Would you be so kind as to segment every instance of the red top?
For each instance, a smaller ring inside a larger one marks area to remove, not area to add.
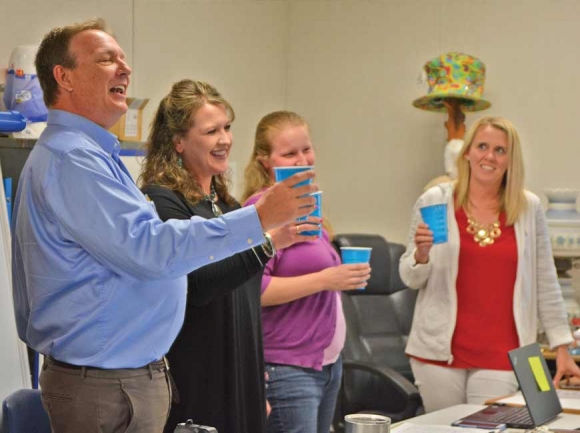
[[[507,352],[520,346],[513,314],[513,301],[517,267],[517,247],[514,227],[505,225],[505,213],[500,214],[500,227],[502,232],[492,245],[481,247],[466,230],[468,225],[466,212],[461,207],[455,213],[460,235],[460,247],[458,273],[456,284],[458,307],[456,322],[451,348],[453,356],[453,363],[449,364],[445,361],[433,361],[415,357],[418,360],[434,364],[459,368],[478,368],[500,370],[511,370]]]

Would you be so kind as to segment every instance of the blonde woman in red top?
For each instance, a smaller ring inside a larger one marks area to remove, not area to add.
[[[411,356],[411,366],[427,412],[462,403],[482,404],[487,399],[516,392],[518,386],[507,356],[507,351],[536,341],[538,325],[545,331],[551,346],[557,350],[557,373],[554,379],[555,384],[565,375],[580,376],[580,371],[566,348],[573,341],[556,273],[543,209],[537,196],[524,189],[524,168],[519,136],[512,123],[502,118],[485,117],[477,122],[468,132],[457,162],[458,178],[455,182],[438,185],[425,192],[415,204],[407,251],[401,258],[400,271],[402,279],[408,286],[420,290],[406,352]],[[420,207],[441,203],[447,204],[448,242],[433,245],[433,232],[421,221]]]

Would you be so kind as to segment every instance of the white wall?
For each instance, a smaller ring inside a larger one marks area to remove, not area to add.
[[[151,99],[144,116],[147,124],[157,104],[175,80],[188,77],[210,81],[232,102],[238,116],[234,125],[235,145],[232,157],[239,179],[250,153],[254,126],[262,115],[274,109],[287,108],[300,112],[310,121],[318,154],[318,181],[325,193],[325,213],[337,231],[378,232],[395,241],[405,241],[412,204],[428,181],[442,172],[442,153],[445,140],[444,115],[416,110],[410,103],[427,89],[416,83],[424,62],[444,52],[457,50],[476,55],[486,63],[488,70],[485,96],[494,104],[490,110],[467,115],[468,124],[485,114],[503,115],[517,123],[524,140],[529,188],[540,194],[544,187],[575,187],[580,185],[576,146],[580,143],[580,133],[576,125],[580,120],[580,83],[577,77],[580,66],[580,1],[574,0],[288,0],[32,0],[26,3],[0,0],[3,22],[0,28],[0,59],[7,59],[14,45],[37,42],[52,26],[99,15],[109,20],[134,69],[131,95]]]
[[[379,232],[394,240],[405,240],[411,206],[427,182],[442,171],[442,152],[446,135],[443,125],[446,115],[422,111],[412,107],[411,101],[425,93],[425,89],[417,86],[417,78],[425,61],[448,51],[463,51],[480,57],[487,64],[487,83],[485,95],[493,104],[489,110],[467,115],[468,124],[483,115],[500,115],[510,118],[518,127],[524,141],[529,188],[539,194],[545,187],[579,187],[580,179],[576,147],[580,144],[580,105],[576,102],[580,94],[580,82],[577,77],[580,64],[580,25],[580,2],[573,0],[552,1],[532,0],[462,0],[362,1],[291,1],[288,106],[304,114],[312,122],[319,153],[318,173],[325,190],[331,219],[339,230]]]
[[[18,45],[31,44],[38,44],[44,35],[53,27],[86,20],[95,17],[104,17],[112,28],[118,40],[123,47],[130,63],[132,60],[132,18],[133,0],[34,0],[27,2],[21,2],[9,0],[0,0],[0,15],[1,19],[0,32],[0,60],[2,67],[6,67],[13,48]]]
[[[234,143],[231,159],[235,167],[234,192],[241,192],[243,169],[249,158],[255,126],[260,118],[268,112],[285,106],[286,82],[286,56],[284,45],[286,30],[286,1],[246,1],[136,0],[135,5],[135,35],[133,95],[152,98],[144,113],[145,119],[151,119],[159,102],[169,91],[172,83],[185,77],[211,82],[233,106],[236,113],[236,119],[233,125]]]

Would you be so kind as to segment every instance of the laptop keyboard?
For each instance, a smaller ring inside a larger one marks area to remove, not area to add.
[[[513,410],[506,412],[499,412],[493,415],[489,416],[488,420],[493,422],[504,423],[511,428],[533,428],[534,426],[533,422],[531,418],[528,410],[526,406],[518,407],[519,408],[514,407]]]

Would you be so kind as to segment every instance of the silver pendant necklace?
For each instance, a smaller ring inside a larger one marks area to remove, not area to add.
[[[212,183],[211,188],[210,196],[202,193],[205,200],[211,204],[211,208],[214,215],[217,217],[221,216],[223,213],[217,204],[218,198],[217,194],[213,185]]]

